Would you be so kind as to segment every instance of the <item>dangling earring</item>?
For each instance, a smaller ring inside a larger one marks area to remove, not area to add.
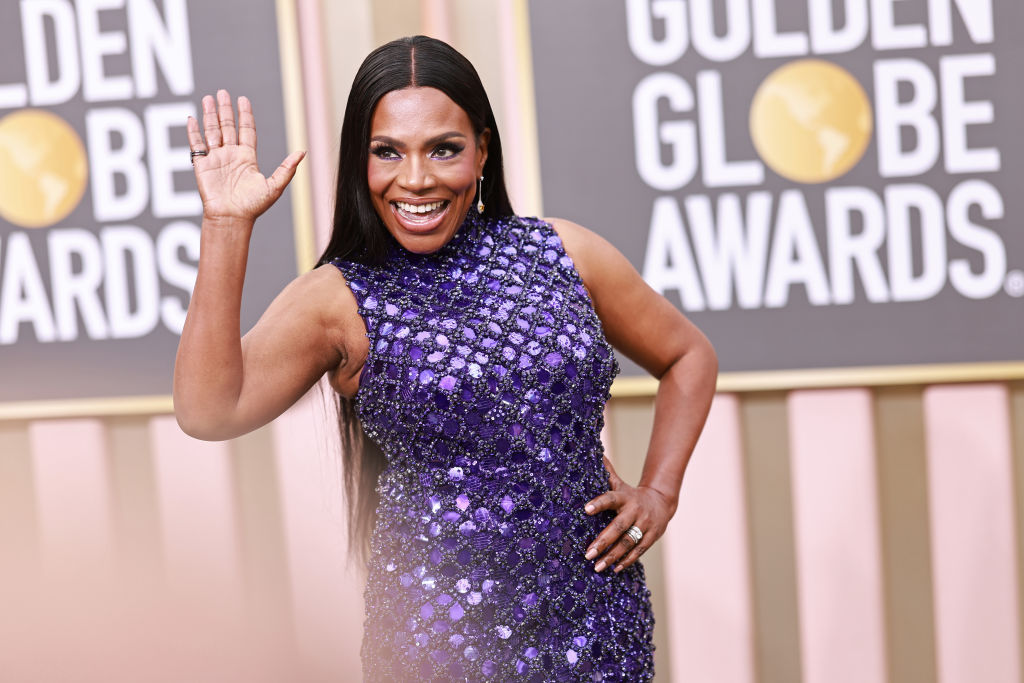
[[[484,178],[481,174],[478,183],[478,197],[477,208],[478,214],[483,214],[484,210],[485,209],[482,197],[483,189],[482,183]]]

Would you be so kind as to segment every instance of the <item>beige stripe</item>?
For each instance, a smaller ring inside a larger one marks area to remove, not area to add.
[[[0,422],[0,575],[8,586],[13,586],[12,575],[24,572],[34,575],[38,570],[38,524],[35,499],[33,493],[35,489],[28,426],[25,422]]]
[[[744,449],[751,549],[751,568],[755,634],[755,659],[759,680],[768,683],[782,682],[797,683],[802,679],[796,580],[795,555],[786,395],[780,392],[746,394],[741,401],[742,436]]]
[[[157,493],[152,455],[150,449],[149,417],[118,417],[105,420],[108,449],[107,454],[111,489],[115,543],[122,571],[128,571],[141,579],[154,579],[162,574],[162,557],[159,516],[157,509]]]
[[[245,608],[255,632],[291,652],[294,648],[291,598],[286,560],[287,556],[272,429],[269,425],[230,442],[234,480],[237,524],[241,557],[241,567],[245,584]]]
[[[414,0],[376,0],[372,5],[374,35],[376,39],[374,43],[374,47],[397,38],[414,35],[420,33],[422,24],[420,3]]]
[[[610,451],[613,455],[616,471],[624,481],[635,485],[640,478],[653,425],[653,399],[620,399],[609,402],[606,414]],[[657,625],[654,631],[655,667],[662,680],[667,679],[672,666],[666,619],[668,614],[665,586],[666,577],[662,544],[657,543],[644,554],[642,559]]]
[[[1015,510],[1016,515],[1017,567],[1018,589],[1018,611],[1020,623],[1024,625],[1024,381],[1009,383],[1010,418],[1012,433],[1012,448]],[[1024,653],[1024,628],[1020,628],[1019,652]]]
[[[889,680],[901,683],[932,683],[936,680],[932,580],[922,394],[921,387],[895,387],[875,390],[876,451],[878,463],[880,515],[882,535],[882,556],[885,593]]]

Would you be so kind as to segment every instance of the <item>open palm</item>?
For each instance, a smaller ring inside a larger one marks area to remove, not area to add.
[[[229,219],[255,220],[276,201],[292,178],[305,152],[291,153],[268,178],[259,171],[257,163],[257,138],[251,102],[245,96],[238,98],[238,122],[237,129],[230,94],[225,90],[219,90],[216,97],[208,96],[203,97],[203,125],[201,131],[198,122],[191,116],[186,123],[190,148],[193,152],[206,151],[206,156],[194,156],[195,176],[202,201],[205,218],[214,220]]]

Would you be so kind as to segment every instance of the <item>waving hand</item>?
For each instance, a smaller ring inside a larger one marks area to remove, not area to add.
[[[230,94],[224,89],[217,91],[216,99],[210,95],[203,97],[203,125],[200,131],[199,122],[190,116],[187,123],[188,138],[205,217],[213,221],[237,219],[253,221],[276,201],[292,178],[306,152],[296,152],[289,155],[269,178],[262,175],[257,166],[257,138],[251,102],[245,96],[238,98],[238,121],[237,129]]]

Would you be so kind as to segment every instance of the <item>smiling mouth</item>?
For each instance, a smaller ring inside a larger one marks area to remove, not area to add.
[[[412,204],[400,201],[392,201],[391,204],[397,216],[404,222],[413,226],[426,228],[431,226],[435,221],[445,214],[450,203],[447,199],[423,204]]]

